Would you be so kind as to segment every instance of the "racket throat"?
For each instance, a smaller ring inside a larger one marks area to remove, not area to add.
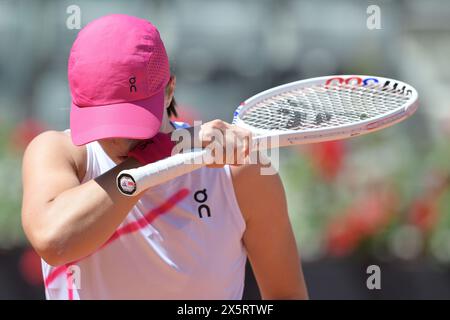
[[[281,147],[280,146],[280,140],[278,135],[267,135],[263,136],[254,137],[251,143],[250,150],[251,152],[260,151],[277,148]]]

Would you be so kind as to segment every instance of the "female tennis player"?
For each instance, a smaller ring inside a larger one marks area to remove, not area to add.
[[[121,170],[139,167],[170,156],[173,145],[169,133],[187,125],[168,120],[174,111],[173,96],[176,84],[175,77],[170,75],[168,59],[157,29],[149,21],[125,15],[110,15],[94,21],[81,30],[71,49],[68,66],[68,76],[72,99],[69,129],[63,132],[48,131],[35,138],[25,152],[23,164],[23,184],[24,188],[22,214],[23,227],[32,245],[41,257],[47,299],[242,299],[246,258],[250,259],[263,299],[300,299],[308,298],[300,261],[288,215],[284,190],[278,175],[260,175],[260,166],[256,164],[236,166],[236,161],[203,168],[179,177],[130,197],[122,195],[116,187],[116,176]],[[227,131],[237,141],[232,152],[248,154],[247,145],[250,133],[222,121],[217,120],[202,124],[198,138],[203,145],[211,142],[214,130]]]

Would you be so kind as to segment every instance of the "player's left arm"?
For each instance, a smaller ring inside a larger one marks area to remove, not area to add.
[[[242,213],[246,222],[246,230],[243,237],[244,244],[263,299],[307,299],[308,295],[302,271],[300,259],[291,225],[289,219],[285,194],[279,175],[260,175],[260,165],[245,165],[238,167],[234,166],[230,167],[236,196]]]

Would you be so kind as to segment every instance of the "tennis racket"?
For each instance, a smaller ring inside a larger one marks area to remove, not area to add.
[[[244,101],[235,111],[233,123],[251,131],[253,135],[252,146],[268,145],[258,143],[264,139],[276,136],[278,141],[277,147],[311,143],[342,139],[372,132],[388,127],[405,119],[412,115],[418,107],[418,93],[412,86],[400,81],[381,77],[358,75],[340,75],[314,78],[293,82],[264,91]],[[146,189],[197,169],[206,165],[202,160],[207,151],[202,149],[197,149],[190,152],[178,154],[145,166],[120,172],[117,177],[117,186],[124,195],[134,195]]]

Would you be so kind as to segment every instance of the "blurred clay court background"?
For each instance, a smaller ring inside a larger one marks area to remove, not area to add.
[[[334,74],[368,74],[400,79],[416,87],[419,92],[421,104],[418,112],[406,122],[378,133],[349,140],[305,146],[281,151],[281,173],[287,193],[291,218],[302,257],[306,279],[312,299],[334,298],[345,299],[450,298],[450,3],[445,0],[376,1],[228,0],[100,1],[0,0],[0,299],[42,299],[43,291],[39,261],[24,237],[20,222],[21,194],[21,159],[24,148],[35,135],[46,129],[62,130],[68,127],[70,99],[66,75],[66,66],[69,49],[79,30],[67,28],[72,16],[79,8],[81,28],[95,18],[112,13],[125,13],[148,19],[158,27],[166,44],[173,72],[178,76],[176,98],[179,104],[180,119],[192,123],[193,119],[211,120],[218,117],[231,122],[232,112],[241,101],[264,89],[298,79]],[[369,290],[366,285],[367,269],[372,264],[381,268],[381,290]],[[255,284],[249,271],[245,294],[246,298],[258,298]]]

